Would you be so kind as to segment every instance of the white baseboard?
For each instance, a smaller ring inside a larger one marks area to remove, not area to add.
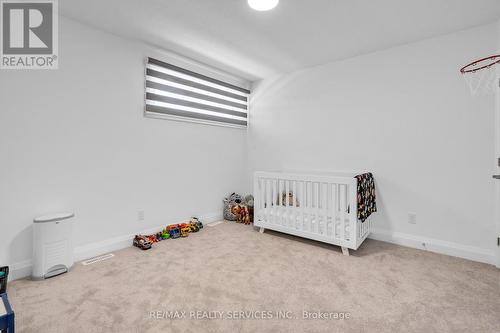
[[[123,235],[97,242],[75,247],[74,252],[74,257],[75,263],[79,261],[91,258],[100,255],[119,250],[132,246],[132,240],[136,234],[153,234],[165,228],[165,225],[155,227],[144,230],[138,231],[132,234]],[[32,260],[28,259],[11,265],[9,276],[9,281],[31,276],[32,264]],[[209,224],[223,219],[222,213],[212,213],[199,216],[200,221],[204,224]],[[177,223],[183,223],[181,221]]]
[[[399,245],[452,256],[489,264],[495,265],[495,256],[493,251],[485,249],[446,241],[423,237],[402,233],[379,229],[373,229],[368,238],[393,243]]]
[[[91,258],[100,255],[132,246],[132,240],[136,234],[142,234],[147,235],[156,233],[166,227],[163,225],[140,231],[132,234],[124,235],[98,242],[82,246],[76,247],[74,253],[74,257],[75,261],[79,261]],[[222,219],[222,214],[215,213],[211,214],[206,214],[199,217],[200,220],[205,224],[213,223]],[[184,220],[176,223],[182,223]]]
[[[495,265],[496,261],[493,251],[451,242],[434,239],[374,228],[368,238],[393,243],[399,245],[433,252],[462,258],[474,261]],[[132,246],[132,241],[135,234],[151,234],[157,232],[166,226],[163,225],[145,230],[132,234],[123,235],[105,240],[76,247],[74,251],[75,262],[122,249]],[[32,267],[32,260],[28,259],[11,265],[9,280],[14,280],[30,276]],[[213,223],[224,219],[221,213],[213,213],[200,216],[200,220],[205,224]]]
[[[11,265],[9,270],[9,274],[8,279],[9,281],[18,279],[26,277],[31,275],[32,269],[32,260],[28,259]]]
[[[214,213],[210,214],[207,214],[199,217],[199,218],[203,223],[204,224],[209,224],[215,222],[224,220],[223,219],[223,214],[221,213]]]

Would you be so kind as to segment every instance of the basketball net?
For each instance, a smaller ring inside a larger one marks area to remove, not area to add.
[[[498,87],[500,74],[500,55],[495,55],[475,61],[463,67],[460,71],[468,86],[472,95],[477,96],[494,94]]]

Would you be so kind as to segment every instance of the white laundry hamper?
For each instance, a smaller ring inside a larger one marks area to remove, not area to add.
[[[34,229],[33,262],[32,279],[39,280],[49,278],[69,271],[73,265],[73,213],[58,213],[39,217],[34,219]]]

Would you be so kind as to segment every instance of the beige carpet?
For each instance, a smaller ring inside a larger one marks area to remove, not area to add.
[[[186,239],[168,240],[155,245],[153,249],[144,252],[132,247],[118,252],[113,259],[88,266],[77,264],[70,273],[42,282],[19,280],[9,284],[9,295],[15,311],[18,332],[307,332],[500,332],[500,271],[492,266],[375,241],[367,240],[359,250],[346,257],[341,254],[340,248],[270,232],[260,234],[250,226],[226,222],[214,227],[208,227]],[[302,319],[303,311],[321,311],[327,319]],[[168,311],[179,311],[177,318],[167,318]]]

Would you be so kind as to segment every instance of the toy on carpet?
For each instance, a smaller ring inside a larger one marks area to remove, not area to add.
[[[190,223],[195,223],[198,227],[199,230],[203,229],[203,224],[198,218],[194,217],[192,217],[190,221]]]
[[[158,238],[157,240],[156,235],[147,235],[146,238],[148,238],[148,239],[151,243],[155,243],[158,242]]]
[[[189,235],[190,230],[191,230],[189,225],[185,223],[179,225],[180,227],[180,231],[181,237],[188,237]]]
[[[249,194],[250,195],[245,196],[244,201],[248,208],[250,218],[250,222],[253,223],[254,219],[254,199],[253,195]]]
[[[199,230],[199,226],[198,228],[197,224],[189,222],[191,223],[187,224],[189,225],[190,232],[198,232]]]
[[[239,223],[243,223],[247,225],[251,224],[250,223],[250,218],[249,211],[247,206],[243,204],[237,204],[233,206],[232,206],[231,210],[232,214],[236,217],[236,222]]]
[[[166,228],[162,231],[162,239],[164,239],[165,240],[170,238],[170,235]]]
[[[239,194],[233,193],[223,200],[223,217],[225,220],[232,221],[236,221],[237,217],[233,214],[232,209],[233,206],[242,203],[242,198]]]
[[[168,225],[166,229],[169,233],[170,234],[170,238],[175,239],[180,237],[180,230],[178,226],[179,225]]]
[[[146,237],[142,235],[137,235],[134,237],[133,244],[133,245],[143,250],[147,250],[151,248],[152,244],[147,237]]]
[[[188,237],[190,232],[197,232],[203,229],[203,225],[201,221],[197,218],[193,217],[188,222],[179,224],[174,224],[166,226],[163,230],[151,235],[136,235],[133,241],[133,245],[143,250],[150,249],[154,243],[171,238],[174,239],[181,237]]]
[[[224,208],[223,213],[224,219],[230,221],[234,221],[238,223],[243,223],[247,225],[251,224],[253,220],[253,211],[254,199],[252,195],[248,195],[243,199],[239,194],[233,193],[223,200],[224,204]]]
[[[244,201],[244,203],[248,206],[253,207],[254,205],[254,199],[253,195],[249,194],[250,195],[245,196]]]

